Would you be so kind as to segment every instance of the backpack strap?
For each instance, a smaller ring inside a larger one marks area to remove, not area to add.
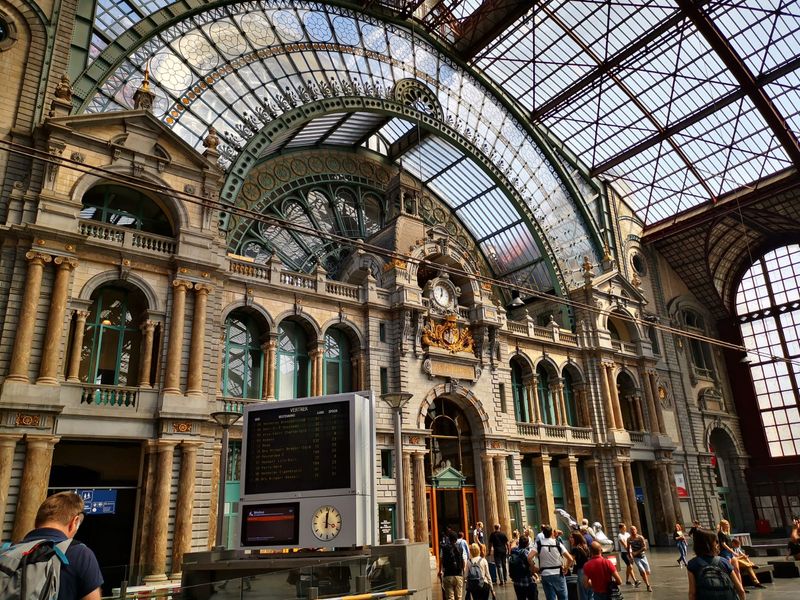
[[[63,565],[70,565],[69,561],[66,555],[66,552],[72,541],[71,537],[66,539],[53,546],[54,551]]]

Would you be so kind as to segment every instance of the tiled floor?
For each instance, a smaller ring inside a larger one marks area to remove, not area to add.
[[[652,575],[653,593],[648,593],[643,585],[637,589],[632,586],[623,586],[622,591],[626,600],[670,600],[687,598],[688,592],[687,571],[676,564],[677,552],[670,549],[652,549],[649,554],[650,561],[653,571]],[[767,584],[767,589],[746,588],[749,592],[747,596],[748,600],[800,600],[800,578],[794,579],[776,579],[774,584]],[[512,586],[496,587],[498,600],[515,600],[515,595]],[[433,599],[441,600],[441,589],[435,585]],[[756,559],[756,564],[766,564],[766,560],[778,560],[775,558]],[[539,591],[539,600],[545,600],[540,586]]]

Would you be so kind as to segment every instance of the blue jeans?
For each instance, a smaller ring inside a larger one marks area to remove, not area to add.
[[[577,580],[578,596],[579,600],[594,600],[595,598],[593,590],[585,588],[583,584],[583,569],[575,569],[575,575],[577,576]]]
[[[516,597],[516,600],[538,600],[538,590],[536,582],[531,581],[528,583],[520,583],[514,582],[514,589]]]
[[[683,542],[678,542],[677,545],[680,554],[678,563],[682,562],[685,567],[687,563],[686,559],[687,551],[687,544],[684,540]]]
[[[542,576],[541,580],[546,600],[554,600],[558,597],[558,600],[568,600],[568,594],[566,582],[566,578],[560,574],[558,575],[552,575]]]

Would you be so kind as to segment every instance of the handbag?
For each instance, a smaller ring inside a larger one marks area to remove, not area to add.
[[[609,579],[608,588],[609,593],[608,596],[610,600],[623,600],[623,596],[621,591],[616,581],[612,576],[611,572],[608,568],[608,562],[604,563],[604,564],[608,573],[608,581]]]

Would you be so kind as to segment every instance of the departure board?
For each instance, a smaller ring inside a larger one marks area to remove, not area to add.
[[[295,492],[351,488],[350,457],[350,405],[348,401],[336,401],[328,403],[318,403],[281,407],[279,403],[262,410],[253,410],[248,413],[244,489],[245,495]]]

